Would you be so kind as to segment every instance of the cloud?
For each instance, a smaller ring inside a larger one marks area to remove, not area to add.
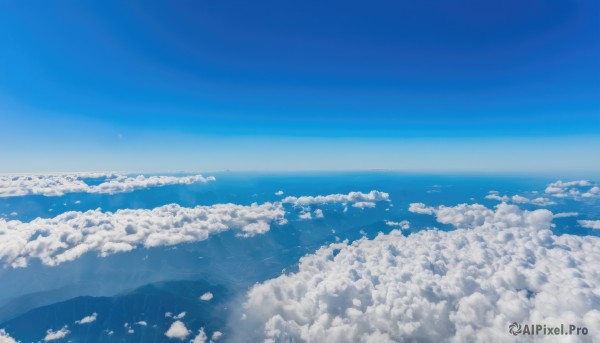
[[[178,177],[174,176],[153,176],[147,177],[143,175],[132,177],[119,174],[109,173],[78,173],[74,174],[1,176],[0,177],[0,197],[6,197],[32,195],[57,196],[61,196],[67,193],[79,192],[90,193],[113,194],[117,193],[130,192],[141,189],[153,187],[159,187],[168,185],[183,184],[204,183],[215,180],[214,176],[205,177],[201,175],[185,176]],[[86,179],[102,179],[103,181],[97,185],[90,185],[85,182]]]
[[[280,196],[284,194],[285,193],[281,190],[278,191],[274,193],[274,194],[278,196]]]
[[[303,196],[297,197],[291,196],[285,197],[281,202],[285,204],[292,204],[293,206],[300,207],[318,204],[348,203],[354,203],[355,205],[358,203],[372,203],[380,201],[390,201],[388,193],[373,190],[369,193],[355,192],[351,192],[347,194],[334,194],[323,196],[324,195],[312,196]],[[355,207],[367,206],[372,207],[368,205],[360,205]]]
[[[385,221],[386,225],[393,227],[398,227],[403,230],[407,230],[410,229],[410,222],[406,220],[403,220],[399,222],[396,222],[387,220]]]
[[[578,220],[579,225],[585,228],[594,229],[600,229],[600,220]]]
[[[322,210],[320,209],[316,209],[314,212],[315,219],[316,218],[324,218],[324,215]]]
[[[562,213],[558,213],[553,216],[554,218],[558,218],[575,217],[579,215],[579,213],[577,212],[564,212]]]
[[[198,333],[195,337],[191,342],[194,343],[206,343],[208,339],[208,337],[203,327],[198,331]],[[221,338],[223,334],[219,331],[215,331],[212,335],[209,342],[213,343],[217,341]]]
[[[373,208],[375,207],[375,203],[373,202],[357,202],[352,205],[352,206],[358,208],[364,209],[365,208]]]
[[[380,234],[373,240],[363,238],[350,244],[337,242],[302,258],[296,273],[286,274],[256,285],[249,291],[244,307],[246,320],[239,323],[234,341],[299,342],[462,342],[466,341],[501,342],[509,340],[508,325],[513,322],[554,325],[564,323],[587,327],[592,332],[600,332],[600,277],[600,238],[591,236],[553,235],[550,230],[553,214],[547,210],[524,211],[515,205],[499,204],[494,210],[478,204],[430,207],[423,204],[411,204],[413,211],[435,215],[438,221],[454,225],[457,229],[452,231],[426,230],[406,236],[396,229],[388,234]]]
[[[206,342],[208,338],[203,327],[201,327],[198,333],[193,340],[192,343],[206,343]]]
[[[560,180],[553,183],[550,183],[545,190],[545,193],[555,197],[564,198],[571,198],[576,200],[580,200],[586,198],[594,198],[600,196],[600,187],[596,184],[590,181],[586,180],[571,181],[565,182]]]
[[[544,206],[553,205],[557,203],[548,198],[542,197],[537,197],[532,199],[519,195],[514,195],[511,197],[505,196],[507,195],[500,196],[497,191],[490,191],[485,198],[488,199],[497,200],[503,202],[511,202],[519,204],[530,204],[540,206]]]
[[[5,330],[6,329],[0,329],[0,343],[18,343],[18,341],[16,340],[8,334]]]
[[[145,321],[139,321],[133,324],[135,324],[141,326],[147,326],[147,322]]]
[[[186,312],[184,312],[186,311],[182,312],[175,316],[173,316],[173,319],[179,320],[177,319],[182,319],[186,316]]]
[[[47,333],[44,339],[45,342],[49,341],[58,340],[63,338],[67,336],[70,332],[67,326],[64,326],[64,327],[57,331],[47,330]]]
[[[165,333],[165,336],[176,339],[183,340],[191,333],[186,327],[184,323],[178,320],[174,322],[173,322],[169,328]]]
[[[211,337],[211,342],[215,342],[219,340],[223,335],[223,333],[219,331],[214,331]]]
[[[75,323],[80,325],[92,323],[92,322],[96,321],[97,317],[97,313],[92,313],[94,314],[85,317],[79,320],[75,321]]]
[[[210,235],[233,229],[238,230],[241,237],[249,237],[269,231],[271,223],[285,224],[285,211],[280,203],[266,203],[247,206],[231,204],[220,204],[187,208],[172,204],[151,209],[124,209],[113,212],[103,212],[98,209],[85,212],[67,212],[53,218],[38,218],[30,222],[0,220],[0,264],[24,268],[31,259],[39,259],[45,265],[54,266],[64,262],[74,260],[88,252],[95,252],[104,257],[113,253],[129,251],[139,246],[146,248],[206,240]]]
[[[213,294],[211,292],[207,292],[203,294],[200,298],[200,300],[207,301],[209,301],[213,299]]]

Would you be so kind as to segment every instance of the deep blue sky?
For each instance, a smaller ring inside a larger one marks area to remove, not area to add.
[[[0,159],[0,172],[108,169],[126,170],[305,169],[360,169],[383,168],[419,170],[545,171],[549,170],[600,171],[600,2],[593,0],[411,1],[236,1],[220,0],[144,1],[0,1]]]

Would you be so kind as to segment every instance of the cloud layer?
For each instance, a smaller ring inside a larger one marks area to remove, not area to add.
[[[216,181],[213,176],[205,177],[201,175],[185,176],[180,177],[172,176],[153,176],[147,177],[140,175],[133,177],[111,173],[79,173],[77,174],[37,175],[0,176],[0,197],[6,197],[32,195],[56,196],[60,196],[66,193],[82,192],[89,193],[100,193],[111,194],[129,192],[145,188],[179,184],[191,184],[201,182]],[[102,179],[103,181],[97,185],[88,185],[84,180],[88,179]]]
[[[510,197],[506,195],[500,196],[497,191],[490,191],[488,195],[484,198],[489,199],[496,200],[504,202],[511,202],[519,204],[530,204],[540,206],[544,206],[553,205],[557,203],[548,198],[544,197],[537,197],[532,199],[519,195],[514,195]]]
[[[571,181],[565,182],[560,180],[553,183],[549,184],[545,190],[545,193],[552,196],[560,198],[572,198],[578,200],[588,198],[594,198],[600,196],[600,187],[596,184],[590,181],[586,180]]]
[[[431,207],[422,204],[410,204],[411,211],[435,216],[439,222],[454,225],[457,231],[426,230],[405,237],[398,229],[370,240],[364,238],[351,244],[343,243],[333,244],[301,259],[298,272],[282,276],[257,285],[250,290],[245,305],[245,316],[238,340],[278,342],[286,341],[307,342],[389,342],[406,341],[461,342],[467,341],[502,342],[509,340],[508,326],[511,322],[554,324],[567,323],[587,327],[590,333],[600,331],[600,244],[599,237],[562,235],[557,237],[550,231],[553,215],[548,210],[525,211],[514,205],[500,204],[493,210],[479,204]],[[580,336],[584,340],[593,338]]]
[[[285,197],[281,202],[285,204],[291,204],[297,207],[301,207],[318,204],[349,203],[353,203],[353,206],[361,208],[368,207],[375,207],[375,202],[382,201],[390,201],[388,193],[375,190],[373,190],[368,193],[356,192],[351,192],[347,194],[338,194],[311,196],[302,196],[298,197],[292,196]]]
[[[87,252],[96,252],[102,256],[134,249],[138,246],[152,247],[206,240],[210,235],[232,229],[239,230],[239,236],[246,237],[264,233],[270,230],[270,223],[285,224],[284,210],[280,203],[266,203],[247,206],[231,204],[220,204],[187,208],[174,204],[167,205],[153,209],[125,209],[114,212],[103,212],[99,209],[85,212],[67,212],[53,218],[38,218],[30,222],[0,220],[0,264],[23,268],[32,259],[39,259],[43,264],[51,266],[76,259]]]

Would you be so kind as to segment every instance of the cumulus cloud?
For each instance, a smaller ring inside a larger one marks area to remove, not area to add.
[[[92,322],[96,321],[97,317],[97,313],[92,313],[94,314],[85,317],[79,320],[75,321],[75,323],[80,325],[92,323]]]
[[[147,322],[145,321],[139,321],[135,323],[136,325],[143,326],[147,326]]]
[[[281,190],[278,191],[274,193],[274,194],[278,196],[280,196],[284,194],[285,193]]]
[[[49,341],[58,340],[66,337],[70,332],[67,326],[64,326],[64,327],[57,331],[47,330],[47,333],[44,339],[45,342]]]
[[[214,296],[213,295],[211,292],[208,292],[204,293],[204,294],[200,296],[200,300],[207,301],[208,301],[212,300]]]
[[[585,228],[596,229],[600,229],[600,220],[578,220],[579,225]]]
[[[489,342],[503,342],[509,340],[508,326],[511,322],[554,324],[567,323],[587,327],[590,332],[600,332],[600,262],[600,238],[591,236],[553,235],[550,230],[553,214],[547,210],[524,211],[517,206],[502,203],[493,210],[479,204],[429,207],[423,204],[411,204],[413,212],[435,215],[438,221],[454,225],[457,229],[452,231],[426,230],[407,236],[396,230],[371,240],[364,238],[354,242],[332,244],[302,258],[297,273],[286,274],[256,285],[249,291],[244,307],[246,320],[240,323],[238,341],[295,342]],[[590,336],[580,338],[591,340]]]
[[[537,197],[532,199],[519,195],[514,195],[510,197],[506,195],[500,196],[497,191],[490,191],[485,198],[488,199],[497,200],[503,202],[511,202],[519,204],[530,204],[540,206],[544,206],[553,205],[557,203],[548,198],[544,197]]]
[[[10,334],[6,332],[5,329],[0,329],[0,343],[18,343],[18,341],[9,335]]]
[[[239,230],[239,236],[246,237],[262,234],[270,230],[270,223],[285,224],[285,211],[280,203],[265,203],[246,206],[231,204],[220,204],[187,208],[172,204],[151,209],[124,209],[113,212],[103,212],[99,209],[85,212],[67,212],[53,218],[38,218],[30,222],[0,220],[0,263],[14,267],[24,267],[32,259],[39,259],[45,265],[54,266],[64,262],[74,260],[88,252],[97,252],[101,257],[115,253],[129,251],[139,246],[152,247],[206,240],[210,235],[232,229]]]
[[[300,207],[319,204],[348,203],[352,203],[357,207],[374,207],[374,202],[383,201],[390,201],[388,193],[373,190],[369,193],[355,192],[351,192],[347,194],[338,194],[311,196],[302,196],[298,197],[292,196],[285,197],[281,202],[287,204],[292,204],[293,206]],[[362,204],[357,206],[356,204]]]
[[[580,200],[586,198],[594,198],[600,196],[600,188],[597,184],[587,180],[570,181],[566,182],[560,180],[553,183],[550,183],[545,190],[545,193],[555,197],[564,198],[571,198],[576,200]]]
[[[204,343],[208,342],[213,343],[217,341],[221,338],[223,334],[219,331],[214,331],[211,337],[209,342],[208,337],[206,333],[204,328],[202,326],[198,332],[198,333],[195,337],[191,342],[194,343]]]
[[[206,343],[208,338],[203,327],[198,331],[198,333],[192,341],[192,343]]]
[[[169,328],[165,333],[165,336],[176,339],[183,340],[191,333],[191,331],[187,329],[184,323],[178,320],[174,322],[173,322]]]
[[[399,222],[391,221],[387,220],[385,221],[386,225],[393,227],[398,227],[403,230],[407,230],[410,229],[410,222],[406,220],[403,220]]]
[[[135,177],[112,173],[76,173],[74,174],[34,175],[0,176],[0,197],[22,196],[29,195],[60,196],[66,193],[78,192],[111,194],[129,192],[145,188],[179,184],[190,184],[202,182],[216,181],[213,176],[205,177],[201,175],[185,176],[149,176],[139,175]],[[85,182],[86,179],[102,179],[103,181],[97,185],[90,185]]]

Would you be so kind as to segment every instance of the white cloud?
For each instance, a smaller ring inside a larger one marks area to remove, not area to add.
[[[213,295],[211,292],[207,292],[203,294],[200,298],[200,300],[207,301],[208,301],[212,300],[214,296]]]
[[[298,217],[301,220],[308,220],[312,219],[312,215],[311,212],[302,212],[304,213],[300,213]]]
[[[178,320],[174,322],[173,322],[169,328],[165,333],[165,336],[176,339],[183,340],[191,333],[186,327],[184,323]]]
[[[386,225],[393,227],[398,227],[402,229],[402,230],[406,230],[410,229],[410,222],[406,220],[403,220],[399,222],[391,221],[387,220],[385,221]]]
[[[600,238],[591,236],[553,235],[550,230],[553,214],[547,210],[525,211],[514,205],[500,204],[493,210],[480,205],[468,205],[428,207],[423,204],[411,204],[413,212],[434,214],[438,221],[458,227],[454,231],[424,230],[406,237],[397,229],[386,235],[381,234],[372,240],[363,238],[351,244],[343,243],[330,245],[302,258],[297,273],[283,275],[255,286],[249,291],[244,308],[247,319],[239,324],[237,341],[296,342],[393,342],[399,341],[450,342],[504,342],[509,340],[508,326],[510,322],[553,324],[567,323],[587,327],[590,332],[600,332],[600,262]],[[593,338],[580,336],[584,340]]]
[[[138,246],[153,247],[205,240],[211,235],[232,229],[239,230],[239,236],[246,237],[262,234],[270,230],[270,224],[274,222],[281,224],[285,223],[285,212],[280,203],[266,203],[261,205],[255,204],[248,206],[229,204],[220,204],[187,208],[174,204],[167,205],[152,209],[124,209],[113,212],[103,212],[99,209],[85,212],[67,212],[53,218],[38,218],[30,222],[0,220],[0,263],[14,267],[25,267],[30,259],[38,259],[46,265],[53,266],[76,259],[88,252],[97,252],[101,256],[132,250]]]
[[[91,193],[102,193],[111,194],[129,192],[145,188],[179,184],[189,184],[201,182],[215,181],[213,176],[205,177],[201,175],[185,176],[178,177],[174,176],[153,176],[147,177],[140,175],[133,177],[111,173],[75,173],[73,174],[23,175],[13,176],[0,176],[0,197],[22,196],[37,194],[47,196],[60,196],[66,193],[80,192]],[[90,178],[102,178],[104,181],[97,185],[89,185],[83,181]]]
[[[201,327],[198,333],[193,340],[192,343],[206,343],[206,342],[208,338],[203,327]]]
[[[184,312],[186,311],[182,312],[175,316],[173,316],[173,319],[181,319],[185,317],[186,316],[186,312]]]
[[[558,218],[575,217],[579,215],[579,213],[577,212],[564,212],[562,213],[558,213],[553,216],[554,218]]]
[[[18,341],[9,335],[5,330],[6,329],[0,329],[0,343],[18,343]]]
[[[320,209],[316,209],[314,212],[314,217],[317,218],[324,218],[324,215],[322,210]]]
[[[432,214],[433,212],[430,208],[426,207],[426,205],[422,203],[411,203],[409,206],[409,211],[414,213],[425,214]]]
[[[585,228],[596,229],[600,229],[600,220],[578,220],[578,222],[581,226]]]
[[[213,333],[211,337],[211,342],[215,342],[219,340],[222,336],[223,335],[222,332],[218,331],[217,331],[213,332]]]
[[[278,191],[274,193],[274,194],[278,196],[280,196],[284,194],[285,193],[281,190]]]
[[[565,182],[560,180],[553,183],[549,184],[545,190],[545,193],[555,197],[564,198],[571,198],[576,200],[580,200],[584,198],[592,198],[600,196],[600,187],[596,184],[590,181],[586,180],[571,181]]]
[[[373,202],[357,202],[352,205],[352,206],[358,208],[364,209],[365,208],[373,208],[375,207],[375,203]]]
[[[75,323],[80,325],[92,323],[92,322],[96,321],[97,317],[97,313],[92,313],[94,314],[85,317],[79,320],[75,321]]]
[[[503,202],[511,202],[519,204],[531,204],[539,206],[545,206],[557,204],[549,198],[541,197],[537,197],[532,199],[519,195],[514,195],[511,197],[504,195],[500,196],[497,191],[490,191],[485,198],[488,199],[497,200]]]
[[[47,333],[44,339],[44,341],[51,341],[61,339],[67,336],[70,332],[67,326],[64,326],[64,327],[57,331],[47,330]]]
[[[299,197],[289,196],[283,199],[282,203],[292,204],[298,207],[306,206],[316,204],[348,203],[355,203],[369,202],[371,203],[379,201],[390,201],[388,192],[387,193],[374,190],[368,193],[356,192],[351,192],[347,194],[334,194],[323,196],[324,195],[312,196],[301,196]]]
[[[147,322],[145,321],[139,321],[135,323],[136,325],[143,326],[147,326]]]

